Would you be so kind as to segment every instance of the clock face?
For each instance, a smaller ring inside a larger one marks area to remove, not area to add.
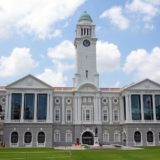
[[[86,39],[86,40],[83,41],[83,45],[86,47],[90,46],[90,41]]]

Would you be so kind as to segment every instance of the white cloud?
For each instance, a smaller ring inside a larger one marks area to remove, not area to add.
[[[144,27],[145,29],[152,30],[155,28],[153,24],[150,24],[146,23]]]
[[[85,0],[61,0],[57,1],[53,0],[0,0],[0,36],[4,36],[15,30],[18,32],[22,32],[30,34],[34,34],[40,38],[44,38],[54,36],[52,37],[58,36],[61,34],[61,30],[56,29],[56,23],[66,19],[72,15],[79,6],[83,4]]]
[[[55,47],[53,48],[49,48],[48,51],[48,55],[53,61],[58,60],[74,59],[75,59],[75,48],[72,42],[70,41],[66,40],[62,42]]]
[[[100,17],[103,18],[108,18],[112,21],[110,22],[119,28],[119,29],[124,30],[128,28],[129,26],[129,21],[122,13],[122,8],[119,6],[115,6],[111,8],[110,9],[103,12]]]
[[[116,45],[111,43],[98,41],[97,44],[97,57],[98,69],[100,72],[104,72],[113,71],[120,69],[120,57],[121,55],[119,50],[117,46]]]
[[[151,53],[149,53],[145,50],[143,49],[139,49],[131,52],[127,57],[126,62],[123,68],[123,71],[127,73],[134,74],[135,74],[135,79],[139,79],[139,80],[147,78],[150,78],[156,81],[158,81],[160,82],[160,48],[158,47],[156,47],[152,49]]]
[[[48,68],[47,68],[43,71],[44,72],[40,74],[36,76],[36,77],[49,84],[53,86],[58,86],[56,87],[62,86],[60,87],[66,86],[67,77],[65,77],[61,71],[57,70],[54,71]]]
[[[2,56],[0,58],[0,76],[2,77],[6,77],[18,75],[28,73],[35,67],[37,66],[37,62],[33,59],[29,48],[16,48],[11,52],[10,56],[6,57]]]
[[[47,54],[48,56],[52,61],[54,65],[54,69],[53,70],[49,69],[45,69],[42,74],[37,75],[37,77],[49,84],[50,84],[54,86],[66,86],[66,83],[68,78],[66,74],[66,72],[75,68],[75,49],[73,44],[71,41],[65,40],[53,48],[49,48]]]
[[[129,11],[137,14],[139,13],[143,15],[143,20],[145,21],[149,21],[154,17],[156,16],[159,11],[158,6],[160,3],[159,1],[154,1],[156,2],[149,0],[151,1],[147,0],[135,0],[131,1],[131,3],[127,3],[126,6],[126,7]]]

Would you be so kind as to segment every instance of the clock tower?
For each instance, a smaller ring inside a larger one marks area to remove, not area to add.
[[[77,89],[82,86],[86,84],[89,84],[94,85],[97,89],[99,86],[99,74],[97,73],[96,56],[96,45],[97,39],[95,33],[95,26],[89,14],[85,11],[81,16],[78,21],[78,23],[76,27],[76,35],[74,43],[76,50],[76,66],[75,83],[74,85]]]

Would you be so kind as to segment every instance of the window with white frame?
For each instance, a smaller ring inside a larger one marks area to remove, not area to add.
[[[106,107],[104,108],[103,109],[102,113],[103,117],[103,121],[106,122],[108,121],[108,111]]]
[[[56,118],[54,118],[56,122],[59,122],[60,120],[60,110],[57,106],[55,109],[54,115],[55,113],[54,117]]]
[[[119,120],[119,115],[118,110],[114,110],[113,113],[113,119],[115,122]]]
[[[59,130],[55,130],[54,133],[54,142],[60,142],[60,131]]]
[[[121,140],[120,136],[120,132],[119,131],[115,131],[114,136],[114,142],[120,142]]]
[[[109,142],[109,135],[108,131],[104,131],[103,136],[103,142]]]
[[[66,132],[66,142],[72,142],[72,131],[68,130]]]
[[[66,112],[66,120],[67,122],[71,122],[72,120],[72,113],[71,109],[67,109]]]
[[[82,117],[83,121],[91,121],[92,118],[91,117],[92,106],[88,106],[86,107],[87,106],[83,107],[82,113]]]

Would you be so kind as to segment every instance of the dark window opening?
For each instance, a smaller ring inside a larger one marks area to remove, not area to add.
[[[12,132],[11,137],[11,143],[18,143],[18,133],[16,132]]]
[[[31,143],[32,139],[32,134],[30,132],[26,132],[24,138],[24,142],[27,143]]]
[[[88,78],[88,70],[86,70],[86,78]]]
[[[148,131],[147,134],[147,141],[149,142],[153,142],[153,133],[150,131]]]
[[[39,132],[38,135],[38,143],[44,143],[45,141],[45,133],[43,132]]]
[[[135,142],[140,143],[141,141],[141,133],[138,131],[136,131],[134,135],[134,138]]]

